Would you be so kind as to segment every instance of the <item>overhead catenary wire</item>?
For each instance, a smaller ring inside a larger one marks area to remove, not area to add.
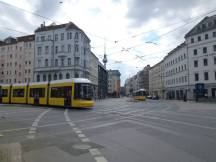
[[[61,24],[63,23],[58,21],[57,21],[53,19],[37,13],[35,12],[30,11],[22,8],[20,7],[18,7],[14,5],[4,2],[0,0],[0,4],[2,4],[6,6],[11,7],[26,13],[37,16],[38,17],[51,21],[52,23],[55,22]],[[104,39],[104,37],[100,36],[97,35],[90,32],[85,32],[88,34],[92,36],[100,39]],[[110,42],[114,42],[113,40],[105,39]]]

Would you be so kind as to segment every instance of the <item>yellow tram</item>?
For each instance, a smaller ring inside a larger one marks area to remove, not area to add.
[[[136,100],[145,101],[146,99],[146,90],[144,89],[140,89],[136,91],[133,93],[134,100],[135,99]]]
[[[43,105],[57,106],[74,107],[93,107],[94,103],[93,98],[93,86],[91,82],[87,79],[83,78],[70,78],[72,79],[58,80],[47,82],[40,82],[25,84],[2,85],[0,85],[0,103],[18,103],[22,104]]]

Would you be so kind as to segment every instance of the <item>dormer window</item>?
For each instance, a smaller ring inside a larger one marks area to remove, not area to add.
[[[212,27],[212,22],[209,22],[208,25],[208,27]]]
[[[204,24],[202,24],[202,29],[205,30],[206,29],[206,25]]]

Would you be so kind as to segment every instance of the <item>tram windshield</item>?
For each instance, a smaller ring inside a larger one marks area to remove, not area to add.
[[[76,83],[75,86],[75,93],[74,98],[77,99],[92,100],[93,96],[93,86],[91,84],[85,83]]]

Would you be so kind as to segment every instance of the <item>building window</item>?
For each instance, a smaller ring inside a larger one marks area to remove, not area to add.
[[[55,59],[55,66],[58,66],[58,59]]]
[[[46,75],[44,73],[43,77],[43,81],[46,81]]]
[[[191,38],[191,43],[194,43],[194,38]]]
[[[57,80],[57,74],[54,74],[54,80]]]
[[[207,33],[206,35],[205,33],[205,40],[207,40],[209,38]]]
[[[213,32],[213,37],[216,37],[216,32]]]
[[[203,64],[204,66],[208,66],[208,60],[207,59],[203,59]]]
[[[75,74],[75,78],[79,78],[79,75],[76,71]]]
[[[216,70],[215,72],[215,81],[216,79]]]
[[[68,66],[72,65],[71,64],[71,58],[68,58]]]
[[[197,55],[197,49],[194,49],[193,53],[195,54],[193,55]]]
[[[41,55],[42,53],[42,47],[37,47],[37,51],[38,55]]]
[[[45,36],[41,36],[41,40],[42,42],[45,41]]]
[[[61,65],[64,66],[64,59],[62,57],[61,61]]]
[[[198,36],[198,42],[201,41],[201,36]]]
[[[207,47],[203,47],[203,53],[207,53]]]
[[[57,55],[58,51],[58,46],[56,46],[55,48],[55,52]]]
[[[37,75],[37,82],[40,82],[40,75]]]
[[[66,79],[69,79],[70,78],[70,74],[68,72],[66,75]]]
[[[72,45],[68,44],[68,53],[72,52],[71,51],[71,46]]]
[[[75,44],[75,52],[78,52],[79,50],[79,45],[77,44]]]
[[[48,40],[51,40],[51,35],[48,35]]]
[[[197,73],[195,73],[195,81],[199,81],[199,74]]]
[[[84,68],[86,68],[86,60],[84,60]]]
[[[62,45],[61,48],[61,52],[64,52],[64,45]]]
[[[59,80],[62,80],[63,78],[63,76],[61,72],[59,75]]]
[[[216,51],[216,45],[213,45],[213,51]]]
[[[208,80],[209,79],[208,74],[208,72],[204,72],[204,80]]]
[[[64,40],[64,33],[61,33],[61,40]]]
[[[75,65],[79,65],[79,57],[75,57]]]
[[[78,34],[76,31],[75,35],[75,39],[79,39]]]
[[[48,64],[48,59],[45,59],[45,65],[47,68]]]
[[[58,34],[55,34],[55,41],[58,41]]]
[[[214,63],[216,66],[216,57],[214,57]]]
[[[48,77],[48,81],[51,81],[52,79],[51,74],[49,74]]]
[[[39,68],[41,65],[41,60],[39,58],[38,63]]]
[[[48,54],[49,52],[49,46],[45,46],[45,53]]]

